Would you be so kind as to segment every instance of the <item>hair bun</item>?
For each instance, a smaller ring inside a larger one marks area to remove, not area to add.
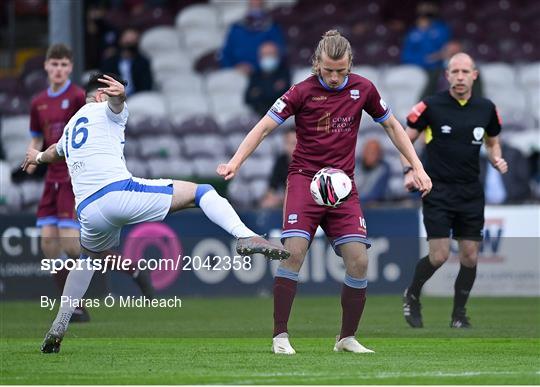
[[[340,36],[341,36],[340,32],[337,30],[330,30],[326,32],[323,36],[323,37]]]

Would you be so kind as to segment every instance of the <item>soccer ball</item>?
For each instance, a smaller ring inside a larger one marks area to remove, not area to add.
[[[325,167],[318,171],[313,178],[310,185],[310,191],[313,198],[317,204],[332,207],[337,207],[348,199],[352,191],[352,183],[350,178],[340,169],[329,167]]]

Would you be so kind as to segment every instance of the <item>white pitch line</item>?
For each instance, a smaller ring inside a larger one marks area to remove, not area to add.
[[[355,379],[378,379],[401,378],[406,377],[410,378],[417,377],[464,377],[494,375],[539,375],[540,371],[518,372],[520,371],[476,371],[454,372],[446,372],[438,371],[436,372],[383,372],[371,375],[349,375]],[[326,380],[338,380],[343,379],[343,376],[330,375],[321,373],[289,372],[277,372],[273,373],[262,373],[255,375],[251,375],[251,379],[243,379],[238,381],[225,383],[228,384],[252,384],[261,382],[261,378],[268,382],[278,382],[281,380],[276,377],[303,377],[303,383],[307,380],[315,380],[319,379]]]

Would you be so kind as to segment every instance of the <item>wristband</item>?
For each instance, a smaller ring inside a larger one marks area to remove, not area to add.
[[[403,168],[403,175],[405,175],[409,173],[409,172],[413,170],[413,167],[411,166],[407,166]]]
[[[42,164],[42,160],[41,159],[43,155],[43,152],[39,152],[36,157],[36,160],[35,160],[37,164]]]

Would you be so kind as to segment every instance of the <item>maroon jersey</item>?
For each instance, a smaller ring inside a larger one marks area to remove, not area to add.
[[[56,92],[52,92],[50,88],[40,93],[33,98],[31,105],[30,127],[31,135],[35,137],[39,136],[44,138],[44,149],[57,142],[62,135],[65,126],[69,120],[85,103],[85,95],[84,90],[68,81],[65,86]],[[69,174],[65,161],[49,164],[46,176],[46,181],[51,182],[62,182],[69,181]]]
[[[295,116],[297,143],[289,169],[289,173],[297,172],[310,176],[314,175],[319,169],[328,166],[341,169],[352,178],[355,164],[355,149],[362,111],[364,110],[377,122],[384,122],[390,115],[390,110],[380,96],[374,85],[367,79],[355,74],[349,74],[341,86],[335,89],[328,87],[321,78],[314,75],[293,86],[281,97],[277,100],[267,114],[281,125],[291,115]]]

